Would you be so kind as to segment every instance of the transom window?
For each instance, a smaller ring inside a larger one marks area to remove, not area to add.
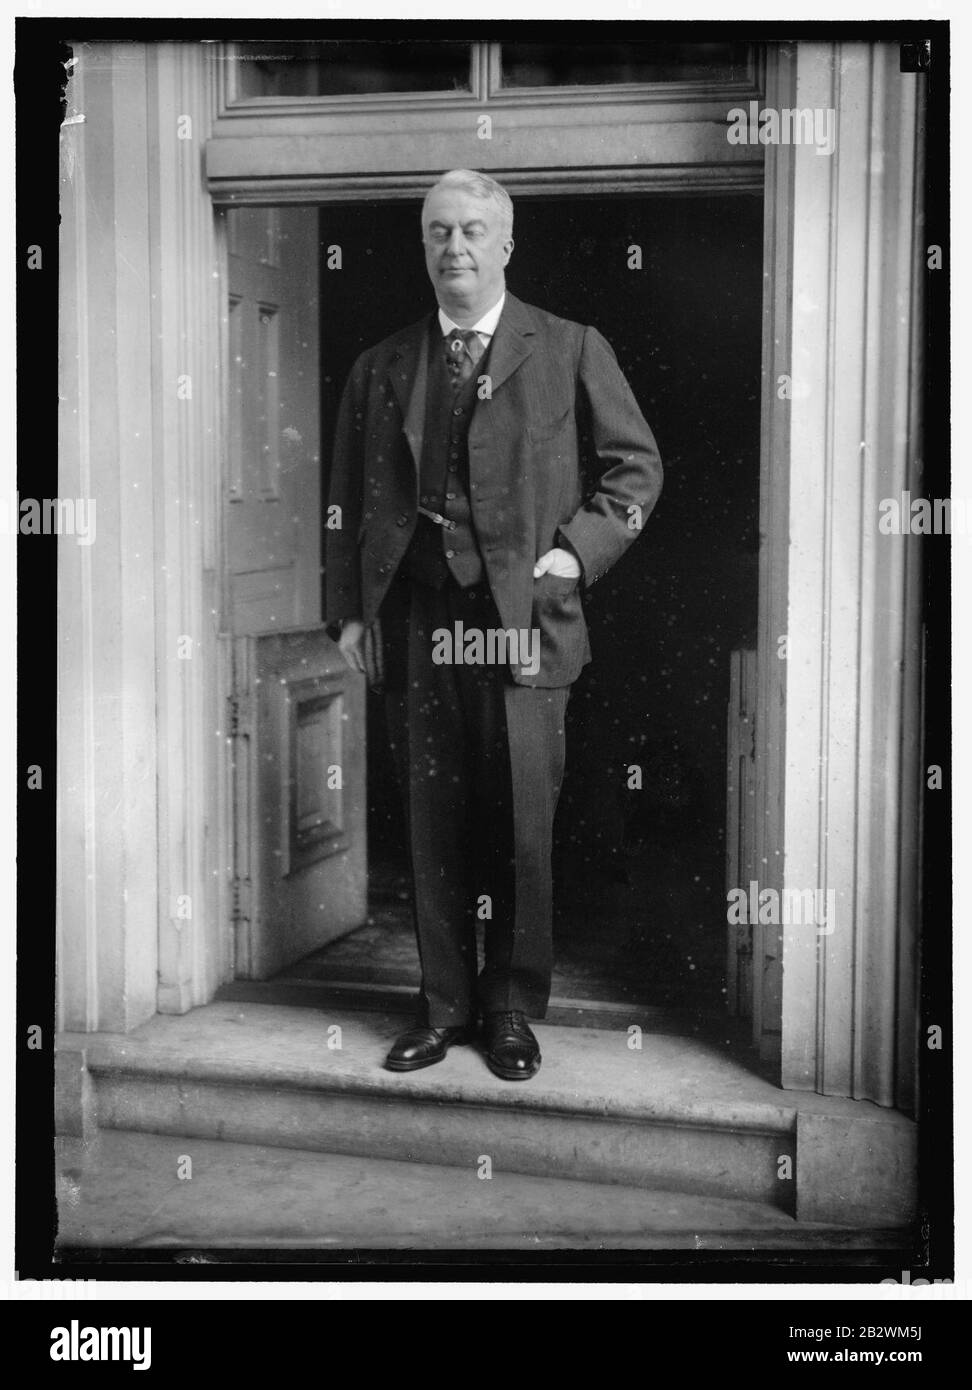
[[[471,45],[457,42],[298,41],[236,44],[237,92],[240,98],[372,95],[435,92],[470,92]]]
[[[529,43],[501,44],[501,72],[503,88],[528,88],[558,86],[583,86],[637,83],[675,83],[691,81],[734,81],[749,72],[749,45],[728,43],[595,43],[583,46]]]
[[[509,100],[554,89],[654,86],[670,87],[753,84],[756,59],[754,45],[744,43],[594,42],[579,44],[524,42],[498,43],[467,43],[439,40],[401,41],[292,40],[279,42],[251,41],[232,45],[227,99],[230,106],[340,98],[366,100],[417,97]]]

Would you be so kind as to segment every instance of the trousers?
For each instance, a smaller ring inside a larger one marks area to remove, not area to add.
[[[438,589],[400,575],[381,613],[387,677],[385,699],[389,736],[404,794],[414,893],[415,926],[422,973],[420,1019],[432,1027],[458,1026],[480,1014],[514,1009],[542,1019],[548,1003],[552,965],[552,829],[564,768],[564,721],[570,687],[547,689],[515,685],[506,665],[435,660],[436,633],[493,629],[503,626],[487,583],[462,588],[451,577]],[[480,967],[476,931],[482,923],[483,959]]]

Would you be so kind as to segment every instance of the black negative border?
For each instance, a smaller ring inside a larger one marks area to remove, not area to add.
[[[18,751],[15,1267],[21,1279],[133,1279],[226,1280],[378,1279],[657,1282],[876,1282],[910,1268],[913,1278],[953,1278],[952,1220],[951,881],[949,548],[944,544],[925,547],[925,611],[929,673],[925,711],[926,762],[942,764],[946,791],[925,796],[921,994],[921,1019],[945,1025],[947,1046],[940,1053],[923,1052],[921,1063],[921,1209],[917,1247],[894,1257],[828,1254],[825,1261],[806,1251],[721,1255],[712,1252],[580,1251],[322,1251],[124,1251],[53,1252],[56,1229],[53,1106],[57,613],[55,536],[18,542]],[[69,18],[15,20],[18,489],[32,496],[57,496],[58,150],[66,40],[192,41],[272,37],[497,39],[503,34],[589,43],[601,34],[616,39],[727,37],[764,42],[821,39],[931,41],[926,168],[926,239],[943,247],[945,270],[928,274],[925,339],[925,458],[927,491],[949,496],[949,25],[947,21],[760,22],[552,21],[291,21]],[[43,768],[43,790],[26,791],[26,768],[36,764]],[[26,269],[26,247],[43,247],[43,271]],[[30,1026],[39,1024],[45,1044],[38,1051],[26,1045]]]

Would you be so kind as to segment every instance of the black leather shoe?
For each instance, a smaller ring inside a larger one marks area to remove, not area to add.
[[[472,1024],[455,1027],[437,1028],[416,1024],[396,1039],[385,1060],[385,1069],[397,1072],[407,1072],[436,1064],[444,1059],[450,1046],[467,1044],[472,1041],[475,1031]]]
[[[520,1011],[490,1013],[485,1017],[483,1026],[486,1062],[492,1072],[504,1080],[525,1080],[535,1075],[540,1067],[542,1059],[538,1042]]]

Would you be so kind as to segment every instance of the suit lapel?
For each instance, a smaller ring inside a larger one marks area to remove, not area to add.
[[[516,371],[532,350],[531,338],[535,331],[534,321],[526,306],[507,291],[507,298],[490,348],[488,373],[492,395]]]
[[[408,442],[417,471],[420,465],[423,445],[428,370],[427,359],[427,337],[429,329],[429,320],[427,316],[404,331],[394,350],[388,369],[388,376],[402,412],[403,422],[402,428]]]

